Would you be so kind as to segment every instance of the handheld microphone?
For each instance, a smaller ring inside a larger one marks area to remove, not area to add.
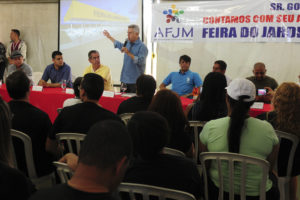
[[[123,47],[126,47],[128,40],[129,39],[126,39],[123,45]]]

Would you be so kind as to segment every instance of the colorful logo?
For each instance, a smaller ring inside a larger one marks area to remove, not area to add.
[[[170,9],[166,10],[163,11],[163,14],[166,15],[166,22],[169,23],[172,21],[174,22],[177,21],[175,22],[180,23],[180,18],[178,17],[184,13],[184,12],[185,11],[176,9],[176,5],[172,5]]]

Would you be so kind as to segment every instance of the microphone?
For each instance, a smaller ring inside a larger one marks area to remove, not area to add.
[[[126,47],[128,40],[129,39],[126,39],[123,45],[123,47]]]

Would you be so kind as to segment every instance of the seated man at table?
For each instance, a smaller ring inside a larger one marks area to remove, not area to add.
[[[275,79],[268,76],[266,76],[266,71],[267,71],[264,63],[260,62],[254,64],[253,72],[254,76],[248,77],[246,78],[249,80],[254,83],[254,84],[256,88],[256,93],[258,90],[259,89],[266,89],[270,88],[273,90],[275,90],[278,86],[278,84]],[[270,103],[272,97],[269,95],[260,95],[262,96],[257,95],[256,97],[256,101],[262,101],[260,102]]]
[[[6,81],[6,85],[8,93],[12,100],[8,103],[12,113],[12,128],[19,131],[23,132],[31,138],[32,144],[33,157],[38,177],[46,175],[50,173],[54,170],[52,163],[54,159],[51,154],[47,153],[45,149],[46,138],[49,133],[51,129],[52,124],[47,114],[29,103],[30,85],[30,81],[27,77],[23,71],[17,71],[9,75]],[[24,147],[22,143],[19,139],[14,139],[14,145],[16,154],[16,158],[18,163],[18,168],[26,174],[27,171],[24,153]]]
[[[225,63],[223,60],[218,60],[214,62],[213,68],[212,72],[217,72],[221,73],[225,76],[227,84],[228,87],[229,84],[232,80],[226,75],[225,74],[227,67],[226,61]]]
[[[112,194],[117,188],[123,178],[128,165],[132,150],[132,145],[130,137],[126,128],[122,123],[109,120],[105,121],[99,122],[92,126],[87,135],[80,151],[79,160],[75,155],[75,159],[72,160],[76,168],[73,176],[67,183],[63,184],[57,185],[52,188],[44,190],[40,190],[30,198],[33,200],[78,200],[115,200],[119,199]],[[69,159],[67,163],[71,163]],[[69,153],[65,156],[68,157]]]
[[[8,75],[9,75],[18,70],[22,70],[27,76],[30,80],[31,82],[32,80],[32,67],[25,63],[24,60],[23,56],[20,51],[13,51],[10,57],[11,59],[12,64],[8,66]]]
[[[134,113],[138,111],[147,110],[149,105],[150,105],[151,101],[156,89],[156,83],[155,79],[151,76],[142,74],[138,78],[136,82],[137,92],[136,91],[137,96],[128,99],[124,101],[120,104],[118,109],[117,114],[130,113]]]
[[[91,126],[97,122],[110,119],[120,121],[122,120],[115,114],[103,108],[99,104],[99,100],[102,95],[104,88],[104,82],[102,77],[95,73],[89,73],[84,76],[80,86],[80,97],[83,103],[78,104],[71,106],[66,107],[62,109],[60,113],[55,120],[51,131],[49,135],[47,140],[46,149],[54,153],[58,153],[57,150],[56,134],[59,133],[69,132],[74,133],[81,133],[86,134]]]
[[[112,90],[111,74],[110,69],[110,68],[100,63],[100,55],[98,51],[96,50],[90,50],[88,54],[88,59],[91,64],[91,65],[86,68],[83,74],[84,75],[88,73],[95,73],[99,75],[103,78],[104,82],[104,90]]]
[[[66,86],[70,88],[72,88],[72,81],[71,70],[70,66],[66,64],[63,60],[62,52],[58,51],[54,51],[52,54],[52,59],[53,63],[47,66],[45,70],[44,71],[42,78],[39,82],[38,85],[48,87],[61,87],[62,82],[65,80],[66,82]],[[50,78],[51,82],[52,83],[47,83],[47,82]]]
[[[177,93],[180,96],[191,98],[192,98],[193,94],[193,88],[196,87],[200,92],[200,86],[202,85],[202,81],[198,73],[192,72],[189,70],[191,62],[191,58],[186,55],[182,55],[179,60],[180,68],[179,72],[171,72],[164,80],[162,84],[161,82],[160,89],[164,89],[170,84],[172,84],[172,90]]]

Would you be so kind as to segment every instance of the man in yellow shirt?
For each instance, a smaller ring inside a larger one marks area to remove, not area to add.
[[[111,80],[111,75],[110,68],[106,66],[100,64],[100,55],[98,51],[96,50],[90,50],[88,54],[88,59],[91,64],[91,65],[86,68],[84,72],[83,76],[88,73],[95,73],[101,76],[104,80],[104,90],[113,90]]]

